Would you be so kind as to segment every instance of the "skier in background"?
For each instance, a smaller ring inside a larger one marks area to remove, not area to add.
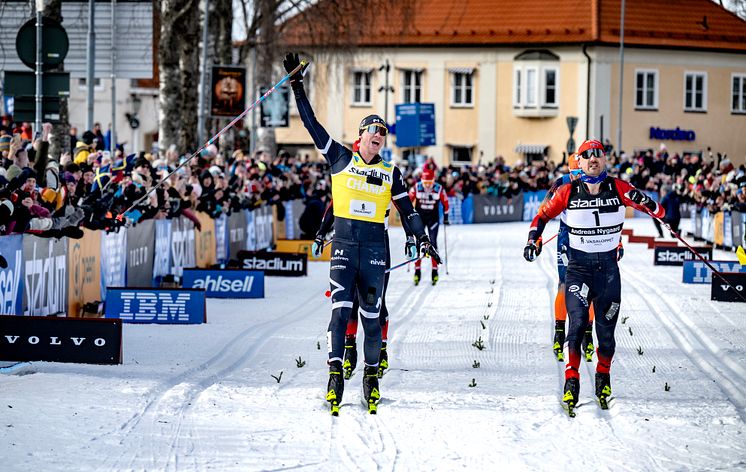
[[[444,216],[444,224],[448,226],[449,222],[448,212],[449,210],[449,202],[445,191],[442,185],[435,182],[435,178],[434,171],[429,167],[425,167],[422,173],[421,178],[409,191],[409,195],[416,210],[421,216],[426,228],[432,244],[437,250],[437,239],[440,220],[440,207],[442,204]],[[421,279],[421,260],[417,260],[415,263],[414,284],[418,285]],[[433,259],[431,276],[432,286],[438,282],[438,266],[437,261]]]

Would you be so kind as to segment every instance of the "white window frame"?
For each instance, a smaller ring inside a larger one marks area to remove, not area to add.
[[[541,85],[540,89],[541,93],[541,104],[542,108],[557,108],[559,103],[558,97],[559,93],[559,68],[554,66],[546,66],[541,68]],[[547,100],[547,93],[548,89],[547,80],[547,72],[554,72],[554,101],[550,103]]]
[[[352,106],[371,106],[372,102],[372,71],[368,70],[352,70]],[[364,83],[363,78],[367,78],[367,83]],[[357,97],[358,91],[360,99],[358,101]],[[359,84],[358,82],[358,78],[360,78]],[[366,98],[366,91],[367,93],[367,101]]]
[[[539,107],[539,85],[540,81],[539,68],[535,66],[524,67],[525,75],[524,96],[523,98],[524,108],[535,109]],[[532,88],[529,78],[532,72],[535,80]]]
[[[659,106],[659,71],[656,69],[635,69],[634,82],[633,86],[634,94],[634,108],[637,110],[658,110]],[[648,93],[647,84],[647,74],[652,74],[654,78],[653,85],[653,103],[651,104],[646,103],[647,91]],[[638,77],[642,74],[644,74],[643,87],[643,103],[639,104],[637,101],[638,86],[637,88]]]
[[[513,82],[513,107],[517,109],[522,107],[523,102],[522,97],[524,85],[523,81],[523,71],[521,67],[514,67]]]
[[[102,79],[98,77],[94,77],[94,92],[100,92],[105,90]],[[78,78],[78,89],[81,91],[87,91],[87,78],[83,77],[84,78]]]
[[[542,65],[536,62],[518,61],[523,63],[514,63],[512,100],[514,111],[520,115],[531,116],[554,116],[559,107],[560,81],[560,70],[558,65]],[[554,101],[548,103],[547,96],[548,85],[547,76],[549,72],[553,72],[555,77],[554,92]],[[534,74],[534,86],[530,88],[528,79],[529,73]],[[529,98],[533,98],[533,102],[529,103]]]
[[[422,94],[423,72],[425,71],[414,69],[401,69],[402,77],[402,87],[401,85],[402,94],[401,98],[403,103],[422,103]],[[410,83],[407,83],[409,77]],[[409,98],[406,96],[409,92]]]
[[[730,81],[730,93],[729,98],[731,113],[738,114],[746,114],[746,99],[744,99],[744,95],[746,95],[746,74],[742,73],[732,73]],[[733,95],[737,92],[734,88],[734,79],[739,79],[740,84],[739,97],[739,103],[737,107],[733,108]]]
[[[707,72],[697,71],[685,71],[684,74],[683,86],[684,94],[683,103],[684,111],[689,112],[706,112],[708,107],[707,95],[708,85],[708,76]],[[696,78],[702,78],[702,88],[701,92],[702,96],[702,107],[696,107]],[[687,89],[687,79],[691,77],[693,89],[691,91]],[[687,98],[691,93],[692,106],[687,106]]]
[[[451,98],[450,103],[451,107],[460,108],[474,108],[474,70],[471,73],[450,71],[451,81]],[[456,79],[457,76],[461,76],[465,79],[468,77],[470,82],[467,86],[466,79],[461,85],[457,86]],[[456,93],[457,87],[460,89],[462,99],[457,102],[456,99]],[[467,89],[470,93],[470,101],[466,102],[466,93]]]

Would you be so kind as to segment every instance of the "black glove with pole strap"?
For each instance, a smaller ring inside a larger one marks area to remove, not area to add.
[[[532,239],[533,234],[530,234],[526,245],[524,248],[524,259],[529,262],[533,262],[540,255],[542,248],[542,239],[540,236],[537,240]]]
[[[288,53],[283,61],[283,65],[287,73],[289,74],[296,70],[301,64],[298,53]],[[290,78],[291,85],[293,88],[298,87],[302,87],[303,75],[305,68],[304,67],[297,70]]]
[[[441,264],[442,261],[439,255],[431,243],[428,236],[423,234],[418,240],[419,246],[419,254],[423,257],[431,257],[436,264]]]
[[[656,212],[657,206],[656,202],[649,198],[646,194],[635,188],[632,188],[625,196],[633,202],[639,205],[643,206],[652,212]]]

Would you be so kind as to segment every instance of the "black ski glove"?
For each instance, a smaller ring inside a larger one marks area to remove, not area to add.
[[[636,188],[632,188],[631,190],[627,192],[626,197],[636,204],[641,205],[645,207],[652,212],[656,210],[656,203],[652,200],[645,194]]]
[[[533,262],[540,254],[543,246],[541,236],[536,241],[529,239],[524,249],[524,259],[529,262]]]
[[[432,245],[427,235],[422,235],[419,239],[419,254],[423,257],[430,257],[438,264],[442,263],[440,256]]]
[[[285,69],[288,74],[292,73],[297,67],[301,65],[301,62],[297,53],[288,53],[283,61],[283,65]],[[298,86],[302,86],[303,72],[303,67],[293,74],[290,78],[291,86],[295,87]]]
[[[450,224],[449,219],[448,213],[444,213],[443,223],[444,225],[448,225]]]

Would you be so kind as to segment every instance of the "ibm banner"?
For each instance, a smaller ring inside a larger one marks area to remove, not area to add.
[[[107,286],[122,286],[126,285],[126,259],[127,237],[127,231],[121,228],[118,232],[104,233],[101,237],[101,293],[105,298]]]
[[[24,278],[24,315],[31,316],[44,316],[52,314],[64,313],[67,309],[67,241],[47,238],[42,238],[25,234],[23,238]]]
[[[80,316],[83,304],[101,300],[101,232],[84,229],[84,237],[80,239],[70,239],[68,243],[68,295],[67,312],[68,316]]]
[[[474,223],[493,223],[498,222],[521,221],[523,217],[523,205],[524,203],[523,196],[519,195],[510,200],[487,195],[474,195]]]
[[[683,265],[683,283],[704,284],[709,284],[712,280],[712,272],[706,264],[698,260],[685,261]],[[708,261],[719,272],[737,272],[746,273],[746,266],[741,266],[738,261]]]
[[[172,264],[171,273],[175,276],[180,277],[184,268],[190,268],[195,267],[196,263],[195,254],[195,241],[194,226],[191,221],[183,217],[179,217],[171,220],[171,246]]]
[[[204,289],[208,298],[264,298],[264,272],[256,271],[226,269],[214,270],[192,269],[185,269],[183,273],[182,284],[184,288]]]
[[[155,220],[146,220],[129,229],[127,233],[126,286],[148,286],[152,285],[155,250]],[[114,285],[123,285],[121,284],[111,284]]]
[[[246,250],[246,233],[247,229],[246,218],[248,211],[244,210],[244,211],[235,212],[228,217],[228,230],[229,258],[236,258],[239,251]]]
[[[170,274],[171,260],[171,220],[155,220],[155,239],[154,250],[153,273],[153,277],[163,277]],[[145,285],[151,285],[149,283]]]
[[[12,235],[10,236],[3,236],[0,245],[0,253],[7,261],[8,267],[0,270],[0,314],[15,315],[22,315],[24,304],[23,296],[24,290],[24,283],[23,270],[24,266],[23,253],[23,235]]]
[[[156,288],[148,289],[108,287],[105,308],[105,318],[117,318],[127,323],[183,324],[200,324],[206,322],[206,299],[204,290],[190,289],[164,289]]]

